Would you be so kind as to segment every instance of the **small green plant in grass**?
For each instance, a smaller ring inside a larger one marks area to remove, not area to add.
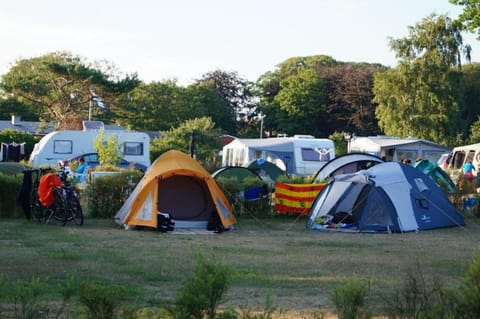
[[[454,314],[454,310],[456,302],[455,291],[444,288],[442,282],[437,278],[427,279],[423,273],[417,260],[416,268],[408,271],[405,278],[403,287],[395,291],[394,294],[385,298],[385,303],[387,307],[388,318],[393,319],[408,319],[412,318],[419,319],[440,319],[457,318]]]
[[[474,257],[474,259],[469,268],[465,277],[465,281],[463,285],[460,290],[458,306],[456,312],[456,318],[480,318],[480,252],[477,252]]]
[[[215,318],[217,308],[221,301],[231,282],[230,269],[209,259],[200,256],[192,278],[190,278],[183,282],[180,292],[174,300],[174,306],[171,310],[173,317],[177,319],[200,319],[206,317],[210,319]]]
[[[61,303],[59,309],[57,310],[55,318],[60,318],[60,316],[65,310],[68,304],[72,298],[76,295],[78,288],[77,280],[76,280],[75,276],[71,275],[70,275],[63,281],[58,285],[58,290],[62,297]]]
[[[42,296],[46,289],[46,278],[37,277],[33,275],[28,283],[23,280],[19,280],[13,281],[10,289],[11,293],[11,298],[13,298],[14,304],[14,317],[24,319],[37,318],[42,316],[42,314],[48,313],[48,309],[46,309],[46,305],[42,299]],[[19,309],[16,308],[18,304]]]
[[[79,300],[86,310],[86,319],[111,319],[116,318],[116,316],[119,311],[121,303],[123,297],[125,297],[126,291],[124,287],[106,284],[94,281],[88,281],[80,285],[79,292]]]
[[[339,319],[364,319],[371,318],[372,316],[370,308],[367,302],[367,296],[370,291],[370,283],[356,278],[352,278],[334,288],[332,292],[331,297],[333,302]]]

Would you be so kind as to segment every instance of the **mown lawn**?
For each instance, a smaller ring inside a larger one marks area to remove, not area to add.
[[[401,286],[410,271],[422,272],[428,280],[436,280],[452,286],[461,283],[479,245],[480,233],[480,223],[474,218],[467,218],[467,226],[427,231],[416,233],[392,234],[328,233],[306,230],[304,218],[274,217],[267,219],[240,218],[235,230],[217,234],[206,232],[184,232],[162,233],[144,230],[127,231],[107,219],[86,219],[83,226],[68,225],[64,227],[39,224],[21,219],[0,219],[0,273],[8,279],[29,279],[32,275],[49,278],[52,283],[63,281],[70,273],[81,279],[99,279],[128,287],[134,301],[150,307],[168,304],[175,296],[182,282],[191,276],[199,255],[215,259],[231,267],[233,280],[222,307],[229,305],[245,308],[264,308],[267,296],[272,297],[275,306],[280,309],[299,311],[327,309],[333,307],[329,297],[333,287],[352,276],[371,280],[377,307],[383,304],[382,298]]]

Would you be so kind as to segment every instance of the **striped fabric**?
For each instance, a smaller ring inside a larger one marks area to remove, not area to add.
[[[326,183],[312,184],[290,184],[275,182],[274,206],[275,210],[280,213],[287,213],[308,214],[310,210],[313,201],[321,190],[325,187]]]

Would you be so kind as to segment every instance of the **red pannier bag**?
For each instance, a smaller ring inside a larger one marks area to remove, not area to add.
[[[38,190],[39,200],[43,206],[48,207],[52,205],[54,200],[54,196],[53,194],[55,187],[63,186],[60,178],[56,174],[52,173],[48,173],[41,177],[39,184]]]

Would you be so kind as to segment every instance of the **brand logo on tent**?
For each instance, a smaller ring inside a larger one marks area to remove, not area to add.
[[[424,214],[421,216],[421,221],[426,222],[424,223],[429,223],[431,222],[431,218],[428,216]]]

